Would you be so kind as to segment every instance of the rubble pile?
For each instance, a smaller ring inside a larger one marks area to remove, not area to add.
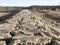
[[[15,15],[10,19],[4,20],[7,22],[0,24],[0,45],[60,45],[60,23],[56,23],[55,21],[48,18],[46,18],[42,16],[36,14],[30,10],[26,9],[24,9]],[[2,42],[2,43],[1,44],[1,42]]]

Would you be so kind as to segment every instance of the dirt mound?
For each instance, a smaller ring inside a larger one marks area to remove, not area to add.
[[[60,23],[58,23],[55,21],[48,18],[44,17],[41,16],[36,13],[35,13],[32,11],[28,9],[24,9],[22,10],[16,14],[13,15],[12,18],[8,19],[5,20],[5,23],[0,24],[0,41],[1,39],[4,43],[5,40],[6,44],[7,45],[60,45]],[[2,45],[4,45],[3,43]]]

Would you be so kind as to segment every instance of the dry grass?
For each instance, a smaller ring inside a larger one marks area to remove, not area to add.
[[[41,15],[39,16],[44,16],[45,17],[53,20],[59,23],[60,23],[60,11],[56,11],[48,10],[39,10],[41,11],[37,11],[37,14]]]
[[[60,11],[48,11],[48,14],[51,14],[55,16],[56,14],[56,16],[60,16]]]
[[[0,17],[6,15],[10,13],[11,12],[5,12],[7,13],[0,12]]]

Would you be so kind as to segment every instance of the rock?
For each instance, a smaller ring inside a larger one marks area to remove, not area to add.
[[[4,41],[0,41],[0,45],[6,45],[6,42]]]

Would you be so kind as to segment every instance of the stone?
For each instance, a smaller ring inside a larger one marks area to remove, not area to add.
[[[2,40],[1,42],[0,40],[0,45],[6,45],[6,42]]]

